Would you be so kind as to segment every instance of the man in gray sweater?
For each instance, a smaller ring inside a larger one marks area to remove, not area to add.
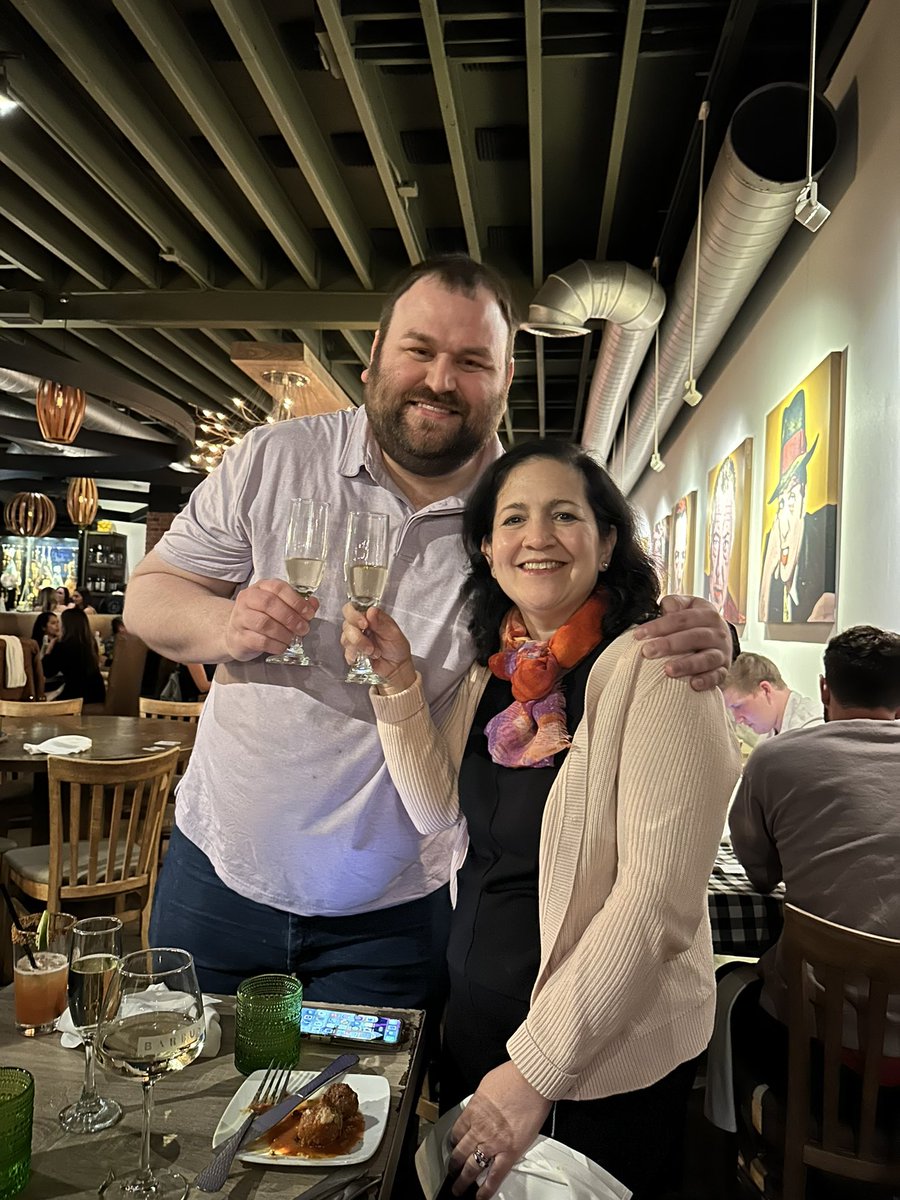
[[[784,880],[787,902],[829,921],[869,933],[900,940],[900,672],[900,634],[858,625],[831,639],[826,649],[820,688],[826,724],[781,735],[757,748],[748,763],[729,818],[733,847],[754,885],[764,894]],[[763,979],[762,1008],[786,1022],[786,985],[777,944],[764,955],[760,964]],[[900,1044],[900,1014],[896,1014],[885,1045],[895,1055]]]

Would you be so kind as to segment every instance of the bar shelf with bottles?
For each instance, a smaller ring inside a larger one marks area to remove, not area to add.
[[[82,585],[92,593],[101,596],[124,589],[126,574],[126,537],[120,534],[90,532],[86,534],[84,553],[82,560]]]

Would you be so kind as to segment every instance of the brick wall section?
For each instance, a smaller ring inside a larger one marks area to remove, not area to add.
[[[160,512],[148,511],[146,519],[146,530],[145,553],[153,549],[170,527],[176,514],[169,512]]]

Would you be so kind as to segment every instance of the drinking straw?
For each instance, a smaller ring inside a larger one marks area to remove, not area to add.
[[[27,932],[23,927],[14,906],[11,898],[5,885],[0,882],[0,892],[7,907],[14,925],[17,930],[23,935],[24,941],[24,947],[32,969],[37,970],[37,963],[27,939]]]

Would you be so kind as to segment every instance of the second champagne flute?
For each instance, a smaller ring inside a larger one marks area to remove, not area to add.
[[[319,588],[324,572],[327,550],[328,504],[307,498],[296,498],[291,501],[291,511],[285,548],[285,570],[290,584],[300,596],[311,596]],[[296,636],[282,654],[268,656],[265,661],[271,664],[305,666],[312,665],[300,637]]]
[[[81,1097],[58,1113],[61,1125],[69,1132],[88,1133],[98,1132],[111,1126],[121,1118],[123,1108],[114,1100],[102,1097],[96,1091],[94,1080],[94,1041],[105,990],[116,972],[121,952],[121,937],[122,923],[118,918],[101,916],[78,920],[73,927],[68,979],[69,1012],[74,1026],[82,1036],[85,1052],[85,1074]]]
[[[345,556],[345,573],[348,597],[353,607],[362,613],[380,602],[387,580],[389,564],[389,523],[386,513],[355,511],[349,515]],[[375,671],[367,655],[359,654],[345,677],[345,682],[374,685],[384,682]]]

